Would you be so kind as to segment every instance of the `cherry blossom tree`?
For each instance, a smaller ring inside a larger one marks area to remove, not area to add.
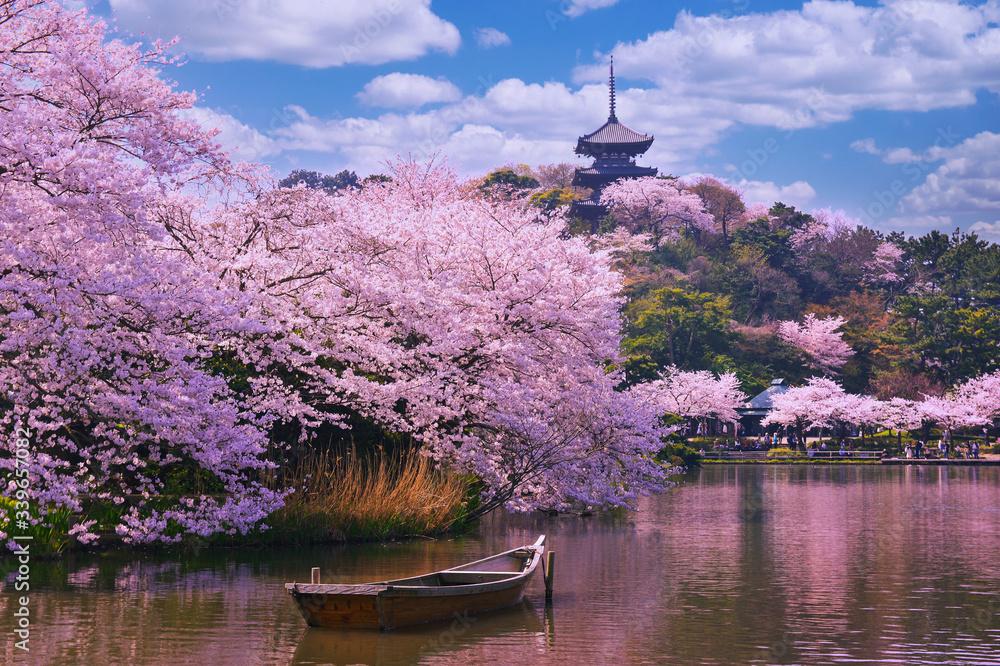
[[[605,251],[615,258],[616,266],[620,265],[634,263],[637,257],[653,250],[650,234],[634,234],[623,227],[618,227],[607,233],[590,235],[589,240],[590,246],[596,250]]]
[[[900,271],[904,253],[900,247],[893,243],[886,241],[877,246],[871,258],[865,266],[866,272],[865,278],[870,284],[891,286],[902,282],[904,278]]]
[[[858,396],[847,393],[837,382],[826,377],[813,377],[808,379],[804,385],[791,388],[783,393],[775,394],[772,398],[773,409],[762,421],[763,426],[774,425],[796,428],[801,438],[805,430],[816,428],[823,429],[832,427],[839,422],[853,423],[855,411],[858,406]]]
[[[922,424],[922,416],[918,402],[898,397],[894,397],[888,400],[880,401],[880,411],[878,423],[892,429],[900,431],[918,429]]]
[[[983,425],[989,422],[973,404],[960,400],[954,394],[943,396],[926,396],[918,405],[920,413],[926,420],[936,424],[949,433],[962,428]]]
[[[669,366],[660,374],[659,378],[635,386],[633,390],[661,413],[667,413],[694,419],[711,417],[729,422],[738,420],[739,416],[736,409],[746,403],[749,397],[740,390],[740,382],[734,373],[724,373],[716,375],[708,371],[683,371],[673,366]]]
[[[618,357],[622,278],[611,269],[611,251],[591,251],[584,238],[568,238],[560,214],[543,220],[521,202],[478,194],[441,166],[401,163],[392,168],[392,181],[326,198],[304,188],[276,190],[217,212],[211,223],[184,228],[184,237],[196,237],[208,263],[226,265],[226,281],[250,296],[256,320],[276,322],[287,336],[267,344],[277,364],[294,363],[296,382],[284,384],[283,417],[310,427],[352,411],[391,429],[412,434],[440,462],[477,474],[486,484],[485,508],[504,502],[515,508],[563,506],[566,502],[623,503],[663,474],[651,461],[661,442],[655,417],[624,393],[612,390],[621,378],[604,370],[605,363]],[[244,364],[261,351],[249,348],[238,351]],[[616,471],[613,478],[597,476],[595,466]],[[584,457],[590,466],[585,474],[577,470]]]
[[[740,222],[741,226],[745,225],[760,219],[768,220],[770,208],[768,205],[761,203],[754,203],[745,207]]]
[[[705,210],[704,203],[697,194],[685,189],[676,180],[656,177],[644,177],[632,179],[623,179],[610,184],[601,191],[601,202],[618,222],[634,232],[646,232],[651,234],[656,249],[664,239],[674,237],[683,230],[691,231],[696,230],[711,231],[714,223],[712,215]]]
[[[917,402],[901,397],[893,397],[887,400],[878,400],[878,424],[897,431],[897,444],[901,446],[902,442],[902,432],[920,428],[923,423],[923,415]]]
[[[790,242],[793,248],[802,255],[806,255],[818,245],[832,240],[839,234],[846,233],[858,226],[858,221],[850,217],[842,210],[834,210],[825,208],[812,211],[810,215],[811,219],[801,228],[795,231],[790,238]]]
[[[844,318],[837,316],[820,318],[808,313],[801,324],[794,321],[784,321],[779,324],[778,335],[786,343],[800,350],[805,356],[810,367],[826,373],[834,373],[840,369],[854,353],[850,346],[843,340],[840,328],[847,322]]]
[[[213,276],[188,263],[182,253],[163,249],[168,235],[153,214],[166,193],[202,186],[226,173],[230,167],[207,133],[179,114],[195,100],[192,95],[177,93],[157,78],[154,66],[168,62],[160,43],[147,50],[105,39],[104,26],[52,3],[0,1],[0,225],[0,325],[4,362],[0,367],[5,393],[0,419],[5,432],[29,432],[31,496],[42,521],[52,506],[82,512],[87,496],[124,507],[118,530],[126,540],[174,539],[181,532],[245,531],[277,505],[279,498],[253,480],[264,461],[266,419],[236,402],[227,382],[210,368],[210,360],[219,341],[243,337],[254,326],[234,314],[240,294],[220,292]],[[146,500],[162,491],[165,473],[184,470],[205,474],[215,492],[187,496],[167,509],[154,509]],[[13,436],[4,437],[0,467],[14,468]],[[82,541],[92,540],[91,521],[81,521],[72,532]]]
[[[990,423],[1000,417],[1000,370],[995,372],[978,376],[968,380],[955,388],[954,393],[954,399],[959,403],[970,406],[975,416],[971,419],[982,423],[974,423],[970,425],[984,425]]]

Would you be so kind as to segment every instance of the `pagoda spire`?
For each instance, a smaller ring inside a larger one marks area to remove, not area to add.
[[[585,200],[574,201],[569,212],[573,216],[590,221],[592,231],[596,233],[597,223],[608,211],[601,203],[601,191],[608,184],[626,178],[654,177],[657,173],[657,168],[636,165],[635,157],[644,154],[653,142],[654,136],[637,132],[619,122],[616,116],[616,88],[613,55],[609,58],[609,118],[599,129],[578,138],[575,154],[591,156],[595,159],[590,167],[576,168],[572,182],[574,186],[591,190],[591,196]]]
[[[613,55],[611,55],[610,67],[609,86],[610,108],[609,121],[613,122],[617,121],[616,114],[615,80],[614,71]]]

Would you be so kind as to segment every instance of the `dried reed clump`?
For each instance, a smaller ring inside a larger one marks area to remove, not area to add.
[[[468,479],[436,468],[431,460],[418,453],[385,454],[381,449],[372,454],[361,455],[352,450],[341,456],[326,452],[308,454],[293,466],[268,479],[268,485],[276,489],[292,489],[283,506],[266,520],[274,539],[314,541],[380,539],[441,533],[463,518],[469,487]]]

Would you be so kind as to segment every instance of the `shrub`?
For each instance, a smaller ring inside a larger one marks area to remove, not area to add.
[[[732,441],[723,436],[700,436],[698,437],[692,437],[687,439],[687,445],[695,450],[702,449],[709,450],[719,448]]]
[[[694,448],[682,444],[674,443],[667,443],[657,456],[660,461],[669,461],[672,465],[690,467],[700,465],[701,455]]]
[[[803,454],[799,451],[793,450],[787,447],[776,447],[769,450],[767,453],[767,458],[786,458],[801,457]]]

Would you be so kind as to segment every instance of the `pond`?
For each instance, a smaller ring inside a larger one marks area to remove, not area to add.
[[[492,516],[470,535],[448,540],[329,547],[214,550],[186,555],[90,555],[32,564],[30,660],[15,654],[10,636],[15,597],[8,574],[0,604],[0,626],[8,637],[1,662],[43,664],[276,664],[377,663],[391,664],[570,663],[797,663],[864,662],[1000,664],[1000,468],[938,467],[719,465],[694,472],[669,492],[644,500],[636,513],[587,517]],[[540,576],[533,583],[523,606],[477,618],[387,633],[308,629],[282,587],[287,580],[308,580],[310,566],[320,566],[326,583],[399,577],[450,566],[533,540],[543,532],[558,555],[554,604],[546,608]]]

